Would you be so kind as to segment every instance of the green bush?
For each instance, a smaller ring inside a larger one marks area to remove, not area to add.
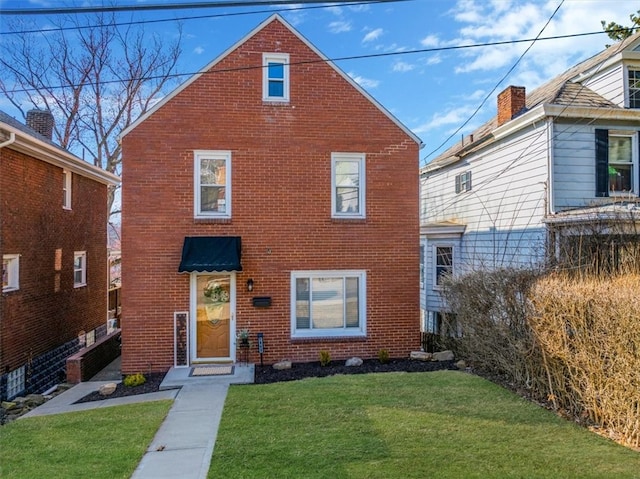
[[[141,373],[135,373],[137,374],[128,375],[124,378],[123,382],[124,386],[129,387],[133,387],[138,386],[143,384],[147,381],[146,380],[145,376]]]
[[[385,364],[389,361],[390,358],[388,350],[384,349],[380,349],[378,353],[378,358],[380,363]]]
[[[323,350],[319,353],[321,367],[322,366],[326,366],[330,364],[331,360],[331,356],[329,351]]]

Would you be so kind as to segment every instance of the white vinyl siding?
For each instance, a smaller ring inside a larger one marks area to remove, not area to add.
[[[625,107],[625,85],[624,81],[625,75],[625,70],[623,66],[619,64],[607,69],[599,71],[592,77],[587,79],[583,84],[584,86],[620,107]]]
[[[296,271],[291,273],[291,338],[338,337],[360,337],[366,335],[366,273],[362,271]]]
[[[263,101],[288,102],[289,100],[290,83],[289,68],[289,55],[277,53],[263,53]]]
[[[231,151],[215,151],[195,150],[194,155],[194,184],[195,218],[231,218]]]
[[[331,203],[332,211],[332,217],[337,218],[365,218],[365,193],[366,189],[365,160],[365,154],[361,153],[332,153],[331,163],[332,181],[331,185],[332,191]]]

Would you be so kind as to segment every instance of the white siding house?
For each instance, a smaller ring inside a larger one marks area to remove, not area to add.
[[[612,225],[640,226],[640,33],[579,64],[528,94],[524,87],[509,87],[498,96],[497,116],[421,169],[421,256],[422,260],[421,297],[423,329],[429,332],[437,331],[439,314],[447,309],[440,294],[440,279],[443,274],[461,275],[472,270],[569,264],[576,259],[564,257],[588,225],[606,225],[599,231],[613,231]],[[594,251],[580,251],[580,258]]]

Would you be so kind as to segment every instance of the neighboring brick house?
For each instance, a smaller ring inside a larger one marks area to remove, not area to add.
[[[123,221],[122,225],[123,289],[122,320],[123,339],[122,372],[166,370],[173,366],[241,359],[235,337],[243,329],[250,329],[250,360],[258,361],[258,333],[262,333],[266,365],[280,360],[317,361],[321,350],[329,351],[332,358],[374,357],[384,348],[394,357],[404,357],[419,347],[418,224],[418,169],[420,140],[280,17],[273,15],[123,132]]]
[[[550,266],[571,271],[589,271],[607,274],[640,268],[640,32],[576,65],[529,93],[522,87],[510,86],[498,95],[496,116],[421,169],[422,313],[424,330],[435,331],[447,306],[441,294],[441,281],[445,274],[461,274],[480,269]]]
[[[119,183],[118,177],[85,162],[51,142],[53,118],[49,111],[31,110],[27,117],[28,127],[0,111],[0,251],[2,255],[2,293],[0,297],[0,397],[4,399],[28,392],[41,392],[63,380],[65,359],[80,348],[79,335],[106,328],[107,310],[107,189]]]

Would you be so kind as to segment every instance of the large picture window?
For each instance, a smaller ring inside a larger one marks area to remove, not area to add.
[[[291,276],[292,314],[292,338],[343,336],[364,336],[366,332],[366,284],[364,271],[316,271],[314,272],[293,272]]]
[[[365,155],[362,153],[332,153],[332,216],[338,218],[365,218]]]
[[[263,56],[263,100],[268,101],[289,101],[289,54],[264,53]]]
[[[231,151],[194,151],[195,161],[195,176],[194,180],[195,186],[195,217],[218,217],[227,218],[231,216]]]

